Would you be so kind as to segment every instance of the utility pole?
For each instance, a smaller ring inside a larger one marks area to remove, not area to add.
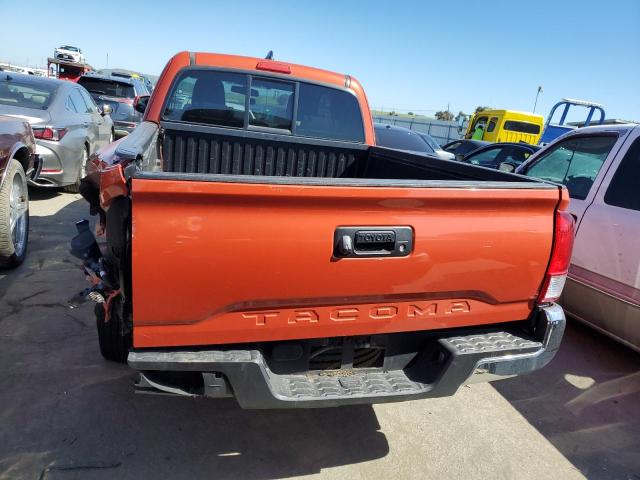
[[[536,95],[533,109],[533,113],[535,113],[538,99],[540,93],[543,91],[543,87],[542,86],[538,86],[537,92]]]
[[[106,56],[106,67],[108,70],[109,66],[109,55],[107,51]]]

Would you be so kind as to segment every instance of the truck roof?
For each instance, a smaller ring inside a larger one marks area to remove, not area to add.
[[[541,115],[530,112],[519,111],[506,109],[487,109],[476,113],[476,115],[503,115],[508,112],[510,115],[519,116],[525,116],[529,118],[534,117],[538,117],[541,119],[545,118]]]
[[[326,83],[331,83],[342,86],[347,86],[348,81],[352,80],[350,76],[344,74],[282,61],[270,60],[262,58],[214,53],[196,52],[189,52],[190,58],[190,64],[195,65],[232,68],[236,69],[262,71],[268,71],[272,73],[283,73],[275,70],[280,67],[284,68],[288,67],[291,72],[285,74],[295,77]],[[180,52],[176,56],[182,55],[187,52]],[[274,70],[269,70],[269,66],[275,67]],[[264,68],[257,68],[261,64]]]
[[[566,136],[581,135],[587,133],[596,133],[611,132],[622,133],[626,132],[635,128],[640,128],[640,124],[630,123],[624,124],[611,124],[595,125],[586,127],[582,127],[571,131],[566,134]]]

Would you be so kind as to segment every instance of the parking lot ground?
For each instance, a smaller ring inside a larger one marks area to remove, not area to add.
[[[383,405],[295,411],[242,411],[233,400],[191,399],[135,395],[131,387],[135,376],[126,366],[105,362],[99,354],[91,303],[71,311],[65,301],[85,286],[78,262],[67,253],[74,221],[87,215],[86,203],[76,195],[40,190],[31,192],[31,235],[27,262],[16,271],[0,271],[0,479],[113,479],[288,478],[308,475],[350,479],[370,478],[555,479],[640,479],[640,356],[581,325],[571,321],[558,356],[546,369],[530,375],[499,382],[462,387],[454,397]]]

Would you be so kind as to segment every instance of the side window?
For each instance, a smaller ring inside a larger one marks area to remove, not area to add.
[[[476,154],[472,154],[468,159],[468,162],[474,165],[487,166],[493,166],[496,161],[496,157],[501,153],[502,149],[501,147],[495,147]]]
[[[91,111],[84,100],[79,89],[77,88],[73,88],[70,93],[70,97],[74,104],[78,113],[91,113]]]
[[[597,175],[611,149],[617,140],[617,136],[592,136],[571,138],[559,143],[526,170],[526,175],[536,177],[566,185],[571,197],[582,200],[586,198]]]
[[[80,88],[80,92],[88,108],[91,113],[97,113],[98,109],[96,104],[92,97],[86,91]]]
[[[293,117],[293,103],[294,83],[286,82],[258,78],[254,78],[251,85],[250,111],[249,124],[255,126],[259,126],[280,129],[291,130]]]
[[[488,134],[489,133],[494,131],[498,120],[498,117],[492,117],[489,122],[487,129]]]
[[[504,125],[504,129],[509,131],[513,131],[523,133],[536,135],[540,133],[540,126],[532,123],[519,121],[506,121]]]
[[[518,166],[524,162],[532,153],[527,149],[513,146],[505,152],[505,157],[499,161],[509,163],[513,165]]]
[[[445,150],[449,152],[453,152],[460,147],[461,143],[462,142],[456,142],[454,143],[449,145]]]
[[[479,127],[485,128],[484,127],[486,126],[488,119],[488,117],[486,116],[480,116],[482,117],[478,117],[475,121],[472,128],[472,131]]]
[[[640,137],[634,141],[634,142],[619,165],[611,181],[604,197],[605,203],[610,205],[633,210],[640,211],[640,191],[638,187],[640,183]]]
[[[78,110],[74,104],[73,101],[70,96],[68,96],[65,105],[66,110],[67,110],[73,113],[78,113]]]

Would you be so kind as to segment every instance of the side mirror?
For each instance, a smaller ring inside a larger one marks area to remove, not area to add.
[[[464,155],[459,153],[455,154],[455,160],[457,161],[461,161],[459,162],[463,161],[464,157]]]
[[[142,96],[137,96],[135,97],[133,106],[136,111],[143,114],[146,110],[150,97],[150,95],[140,95]]]
[[[111,111],[113,111],[111,106],[107,104],[103,104],[100,110],[100,113],[102,116],[109,115],[113,112]]]
[[[512,173],[516,172],[515,171],[515,167],[512,163],[503,162],[499,164],[499,168],[498,169],[503,172]]]

